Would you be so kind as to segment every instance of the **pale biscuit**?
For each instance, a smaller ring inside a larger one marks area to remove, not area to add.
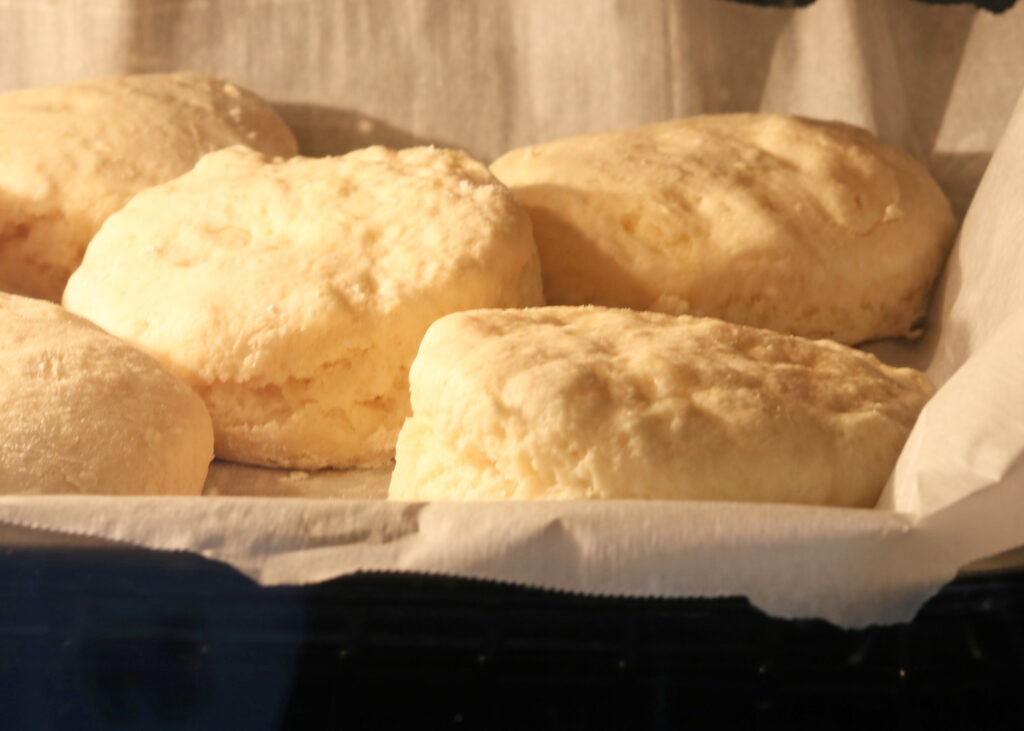
[[[542,263],[546,299],[552,304],[593,304],[716,317],[749,325],[850,344],[888,336],[917,336],[932,285],[955,234],[955,224],[948,201],[923,166],[906,154],[883,145],[867,132],[851,126],[782,116],[739,114],[694,117],[641,128],[559,140],[510,152],[493,163],[492,172],[510,187],[531,216]]]
[[[425,335],[410,375],[413,412],[400,433],[389,498],[416,500],[519,499],[678,499],[777,502],[871,507],[877,499],[919,411],[933,390],[923,373],[887,367],[870,355],[827,340],[814,341],[711,319],[592,307],[550,307],[530,309],[457,313],[435,322]]]
[[[290,156],[297,151],[291,132],[268,104],[250,92],[207,74],[191,73],[108,78],[49,88],[21,90],[0,95],[0,290],[59,301],[68,276],[76,268],[89,241],[106,218],[140,190],[184,174],[204,153],[240,143],[273,155]]]
[[[375,146],[335,158],[300,158],[272,164],[242,147],[207,155],[184,177],[141,193],[103,225],[65,291],[65,305],[147,351],[198,391],[213,414],[217,456],[242,462],[309,469],[386,463],[392,456],[398,431],[409,410],[408,371],[423,333],[434,319],[461,309],[542,305],[539,263],[527,215],[482,165],[459,151],[418,148],[396,152]]]
[[[0,493],[200,494],[213,453],[213,433],[210,417],[198,396],[147,355],[52,303],[0,293],[0,444]]]

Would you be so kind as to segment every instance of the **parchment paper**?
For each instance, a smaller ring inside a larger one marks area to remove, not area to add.
[[[645,123],[692,113],[755,110],[799,113],[860,123],[927,162],[965,219],[922,343],[877,343],[871,348],[887,361],[922,366],[942,388],[922,414],[876,511],[712,503],[401,504],[385,502],[388,470],[306,474],[214,463],[203,498],[0,497],[0,539],[21,542],[64,535],[199,553],[231,564],[264,584],[316,582],[361,569],[431,572],[518,582],[570,591],[649,596],[748,596],[757,606],[782,617],[820,617],[849,627],[906,620],[966,563],[1024,543],[1024,287],[1024,100],[1024,6],[997,17],[965,6],[934,7],[903,0],[822,0],[801,10],[761,8],[714,0],[559,1],[507,0],[486,3],[228,0],[54,0],[0,0],[0,90],[114,73],[197,68],[220,73],[273,99],[295,129],[306,154],[338,153],[374,142],[400,146],[429,142],[462,147],[487,160],[513,146],[588,131]]]

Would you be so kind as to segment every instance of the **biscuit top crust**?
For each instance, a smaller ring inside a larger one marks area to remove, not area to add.
[[[244,382],[257,386],[314,376],[324,365],[350,358],[353,342],[387,350],[413,349],[431,321],[452,310],[478,307],[480,302],[541,303],[539,265],[528,218],[510,193],[491,176],[486,167],[461,151],[421,148],[396,151],[374,146],[339,157],[272,161],[246,148],[235,147],[205,156],[188,175],[141,193],[106,223],[90,245],[82,265],[69,282],[64,304],[113,332],[141,346],[184,377],[195,380]]]
[[[214,448],[211,419],[199,397],[147,355],[99,329],[91,323],[51,303],[0,293],[0,493],[199,493]]]
[[[87,243],[105,219],[141,189],[171,179],[188,171],[204,153],[241,143],[271,155],[290,156],[298,151],[293,135],[271,106],[252,92],[206,73],[185,72],[104,78],[55,87],[19,90],[0,94],[0,265],[10,257],[12,274],[0,271],[0,288],[59,301],[66,279],[77,265]]]
[[[744,324],[849,343],[893,335],[917,336],[931,286],[956,232],[950,204],[925,168],[908,154],[884,145],[868,132],[847,124],[768,114],[700,115],[643,127],[556,140],[511,151],[494,162],[491,169],[516,195],[533,217],[548,303],[622,306],[679,314],[709,315]]]
[[[391,497],[409,499],[529,499],[632,498],[770,501],[869,507],[874,503],[921,407],[934,390],[924,375],[911,369],[889,368],[871,355],[828,341],[814,341],[716,320],[593,307],[548,307],[525,310],[477,311],[453,314],[436,322],[427,333],[410,373],[413,413],[400,435]]]
[[[45,214],[56,189],[63,189],[67,207],[86,216],[99,212],[102,202],[121,203],[144,185],[165,181],[186,172],[203,154],[240,143],[272,155],[289,156],[297,151],[293,135],[264,100],[247,90],[213,76],[196,72],[101,78],[63,86],[18,90],[0,94],[0,190]],[[98,226],[105,216],[93,221]]]

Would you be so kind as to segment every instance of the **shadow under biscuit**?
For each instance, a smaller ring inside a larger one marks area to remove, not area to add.
[[[924,333],[918,341],[898,340],[879,341],[861,347],[891,365],[908,366],[923,370],[928,369],[936,355],[940,336],[949,348],[963,352],[971,337],[971,328],[963,323],[944,321],[940,315],[956,300],[963,286],[958,233],[957,240],[954,244],[933,287],[932,299],[923,325]],[[950,200],[957,222],[962,225],[974,195],[987,168],[992,154],[987,152],[972,153],[937,153],[928,161],[931,172]]]
[[[971,153],[934,153],[927,162],[930,171],[949,199],[958,222],[962,222],[989,163],[993,151],[980,151]]]
[[[394,149],[431,145],[438,147],[459,147],[449,142],[423,138],[362,113],[356,111],[309,104],[279,103],[275,102],[273,106],[292,130],[298,142],[300,153],[312,157],[338,155],[373,145],[381,145]]]

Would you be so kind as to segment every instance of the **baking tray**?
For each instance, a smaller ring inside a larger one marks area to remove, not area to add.
[[[411,722],[425,728],[657,728],[742,722],[846,725],[881,722],[901,728],[1011,726],[1024,719],[1024,569],[983,567],[961,575],[927,603],[911,623],[844,631],[821,620],[773,620],[741,598],[659,600],[587,597],[486,582],[423,575],[359,574],[307,587],[260,587],[228,567],[193,555],[118,548],[24,547],[6,550],[0,568],[0,717],[10,729],[162,728],[399,728]]]

